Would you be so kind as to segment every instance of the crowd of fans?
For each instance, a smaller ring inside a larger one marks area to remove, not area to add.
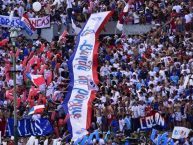
[[[34,12],[32,6],[34,0],[0,0],[0,15],[10,15],[11,11],[14,11],[15,16],[21,17],[27,11],[29,17],[39,17],[47,15],[51,15],[51,21],[60,24],[58,25],[66,24],[70,23],[72,18],[78,22],[85,22],[89,17],[93,13],[111,10],[114,11],[114,16],[113,14],[112,20],[119,20],[119,15],[123,10],[127,2],[126,0],[39,0],[42,5],[42,9],[38,12]],[[153,24],[157,23],[161,24],[166,23],[169,18],[173,17],[177,17],[178,25],[185,23],[185,24],[190,23],[192,10],[192,5],[193,5],[191,0],[155,0],[157,1],[149,0],[128,0],[129,5],[129,9],[128,13],[124,17],[126,24]],[[184,28],[179,28],[182,29]]]
[[[136,118],[143,117],[153,110],[158,112],[165,118],[167,127],[161,131],[172,131],[174,126],[182,126],[193,129],[193,84],[188,83],[184,84],[186,76],[193,73],[193,16],[192,12],[193,0],[129,0],[129,11],[123,16],[124,24],[156,24],[154,28],[146,34],[142,35],[127,36],[124,32],[120,35],[116,35],[100,36],[101,43],[98,54],[99,67],[98,68],[98,74],[100,79],[99,90],[93,105],[92,125],[89,132],[98,129],[102,132],[106,132],[111,129],[111,136],[107,142],[105,142],[101,133],[99,142],[93,139],[93,144],[99,144],[99,145],[116,143],[120,145],[120,140],[129,136],[136,132]],[[25,117],[32,106],[40,104],[44,104],[46,108],[42,116],[49,118],[53,125],[55,133],[47,137],[51,140],[55,138],[60,138],[65,142],[69,141],[67,128],[64,111],[61,105],[67,91],[69,80],[67,62],[73,51],[76,39],[69,35],[64,45],[59,45],[58,40],[54,39],[51,43],[39,38],[36,40],[28,40],[21,34],[17,39],[16,47],[17,51],[13,53],[13,48],[11,41],[5,45],[0,47],[0,130],[4,133],[6,122],[6,118],[13,116],[13,54],[16,53],[16,66],[17,70],[16,74],[17,94],[17,112],[18,118]],[[13,9],[16,16],[21,17],[26,10],[29,17],[39,17],[47,15],[51,15],[51,21],[60,25],[68,25],[72,18],[78,22],[85,22],[91,13],[111,10],[115,11],[112,20],[117,21],[127,2],[123,0],[61,0],[61,2],[49,0],[39,0],[42,4],[42,8],[40,12],[33,12],[32,5],[33,1],[29,0],[25,1],[17,0],[0,0],[0,15],[9,15]],[[52,73],[52,79],[51,83],[47,83],[46,89],[36,88],[25,75],[26,69],[33,74],[43,74],[47,81],[50,73]],[[9,29],[0,27],[0,40],[10,37]],[[193,144],[193,136],[190,134],[189,138],[180,140],[180,144],[187,145]],[[28,68],[27,65],[33,56],[39,57],[35,63]],[[20,138],[19,142],[25,142],[26,138]],[[43,51],[41,49],[42,45],[46,46]],[[3,140],[11,140],[4,137]]]

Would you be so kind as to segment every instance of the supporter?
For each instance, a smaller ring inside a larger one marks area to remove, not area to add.
[[[193,87],[190,81],[186,83],[187,76],[192,75],[193,67],[193,37],[192,33],[193,27],[193,18],[191,5],[193,1],[187,0],[183,1],[174,1],[156,0],[158,1],[129,0],[129,10],[125,15],[122,12],[125,6],[125,2],[119,0],[91,1],[72,1],[74,0],[62,1],[60,5],[50,1],[40,1],[42,4],[42,9],[40,13],[34,12],[32,8],[32,0],[23,2],[15,1],[0,1],[0,15],[4,15],[9,16],[12,9],[14,12],[14,16],[22,17],[23,13],[27,12],[29,18],[51,15],[51,21],[59,26],[58,33],[63,25],[69,25],[71,18],[78,22],[85,22],[92,13],[113,10],[114,14],[112,20],[117,20],[123,15],[122,20],[124,24],[155,24],[155,28],[143,36],[140,35],[128,36],[123,31],[123,35],[107,36],[102,36],[98,54],[99,73],[98,71],[100,82],[97,97],[93,103],[94,113],[92,117],[92,126],[90,130],[98,129],[102,133],[111,130],[111,135],[115,138],[109,138],[107,144],[114,143],[119,133],[124,133],[124,137],[130,137],[140,126],[139,118],[143,118],[157,112],[165,118],[168,127],[161,131],[172,131],[175,126],[181,126],[193,129]],[[73,52],[74,44],[74,40],[67,36],[66,43],[62,46],[54,39],[50,42],[40,39],[31,41],[22,36],[18,36],[16,45],[17,49],[16,61],[17,106],[19,117],[27,116],[29,109],[38,104],[43,104],[47,107],[42,115],[49,118],[54,128],[54,134],[49,136],[50,139],[62,137],[65,140],[69,140],[69,133],[66,132],[67,128],[64,111],[61,105],[67,92],[69,77],[67,65],[70,56]],[[13,116],[13,85],[14,83],[12,71],[13,66],[12,62],[13,56],[11,41],[4,45],[0,45],[0,130],[4,135],[6,120],[9,116]],[[26,76],[27,71],[33,74],[42,74],[46,81],[46,85],[37,89]],[[0,41],[9,37],[10,31],[6,28],[0,28]],[[101,133],[99,141],[95,140],[92,144],[105,144],[104,135]],[[191,144],[193,140],[191,134],[189,138],[180,142],[184,144]],[[33,57],[35,62],[30,66],[28,65]],[[41,116],[33,115],[34,120]],[[44,51],[39,49],[44,45]]]

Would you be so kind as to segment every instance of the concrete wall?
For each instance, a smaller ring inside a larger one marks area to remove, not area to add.
[[[152,26],[153,25],[124,25],[124,30],[125,34],[130,35],[138,34],[142,34],[146,33],[151,30]],[[59,32],[57,24],[52,24],[50,28],[42,29],[41,36],[43,38],[47,40],[47,41],[51,41],[55,36],[60,36],[60,35],[66,27],[64,24]],[[116,29],[116,26],[117,22],[112,21],[106,24],[104,31],[103,30],[101,34],[121,34],[121,32],[120,31]],[[26,36],[30,39],[37,39],[37,34],[36,31],[32,37]],[[73,32],[71,25],[70,26],[69,33],[70,35],[74,35]],[[83,23],[80,25],[82,26],[85,24]],[[25,33],[24,31],[24,35],[26,35]]]

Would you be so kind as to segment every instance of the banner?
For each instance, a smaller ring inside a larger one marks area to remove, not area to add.
[[[72,141],[76,141],[77,139],[81,138],[88,133],[86,129],[90,127],[91,120],[92,106],[92,102],[95,98],[96,94],[98,81],[97,66],[97,54],[99,43],[98,38],[100,33],[105,25],[112,14],[109,10],[108,12],[104,12],[92,14],[84,27],[78,35],[76,47],[73,54],[70,59],[68,63],[68,67],[70,72],[70,81],[68,89],[68,93],[63,103],[63,106],[66,114],[70,114],[70,118],[68,121],[68,129],[72,136]],[[93,87],[89,87],[91,83]]]
[[[22,19],[21,17],[22,29],[24,29],[25,30],[27,34],[31,36],[31,34],[32,36],[35,31],[35,27],[34,27],[29,19],[27,14],[25,14],[27,13],[23,14]]]
[[[151,129],[152,127],[159,126],[164,127],[165,125],[165,119],[157,112],[153,113],[152,115],[141,118],[140,119],[140,123],[141,129]]]
[[[184,127],[180,127],[176,126],[177,127],[174,127],[172,135],[172,138],[177,139],[187,138],[190,132],[190,129]]]
[[[17,126],[18,131],[18,135],[23,137],[24,136],[32,136],[30,135],[37,136],[45,136],[51,134],[53,132],[53,128],[48,119],[44,118],[36,119],[35,121],[30,118],[24,118],[18,121],[18,128]],[[14,119],[12,118],[8,118],[7,121],[6,130],[5,135],[10,137],[14,135]]]
[[[22,25],[21,21],[19,17],[13,17],[13,18],[10,22],[9,16],[6,16],[0,15],[0,26],[3,27],[18,27],[16,28],[22,27]],[[31,18],[29,19],[34,27],[37,28],[46,28],[50,27],[50,16],[44,16],[46,17],[36,18]]]

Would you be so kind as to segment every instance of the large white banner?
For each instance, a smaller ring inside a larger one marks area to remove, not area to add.
[[[9,16],[6,16],[0,15],[0,26],[3,27],[22,27],[21,24],[21,19],[18,17],[14,17],[12,18],[14,19],[10,20]],[[30,20],[32,24],[35,28],[45,28],[50,27],[50,16],[44,16],[46,17],[36,18],[30,18]]]
[[[172,135],[172,138],[177,139],[187,138],[190,132],[190,129],[184,127],[180,127],[176,126],[177,127],[174,127]]]
[[[91,120],[92,106],[92,102],[95,98],[96,94],[95,88],[97,87],[94,85],[98,84],[97,63],[97,53],[99,44],[98,39],[99,34],[106,23],[112,14],[109,10],[108,12],[104,12],[92,14],[89,19],[82,31],[79,34],[77,40],[77,45],[74,51],[74,53],[71,57],[69,61],[68,66],[70,73],[70,87],[67,95],[64,101],[64,106],[66,113],[70,113],[70,118],[68,124],[68,129],[72,134],[72,140],[75,141],[81,138],[89,132],[85,131],[90,127]]]

